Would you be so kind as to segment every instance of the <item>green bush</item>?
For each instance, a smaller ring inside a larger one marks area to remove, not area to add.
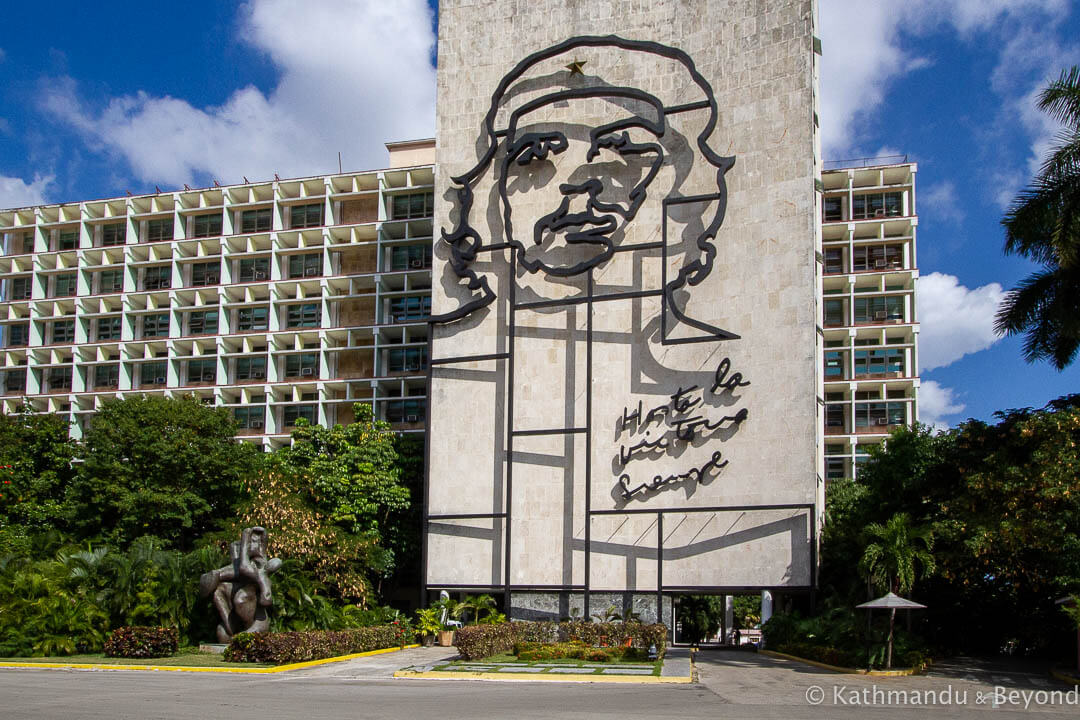
[[[587,648],[604,647],[621,648],[630,647],[645,651],[652,645],[656,646],[659,657],[663,657],[666,647],[668,628],[662,624],[645,624],[638,622],[595,623],[584,621],[573,621],[560,623],[515,621],[510,623],[468,626],[458,630],[455,637],[455,645],[465,660],[475,660],[497,654],[511,651],[517,643],[551,644],[556,643],[579,643]]]
[[[117,628],[111,632],[104,645],[104,654],[108,657],[139,658],[154,658],[171,656],[177,652],[179,643],[177,630],[173,628],[144,626],[127,626]]]
[[[858,658],[847,652],[833,647],[816,645],[803,642],[794,642],[778,646],[778,652],[784,653],[834,666],[847,667],[854,667],[860,665]]]
[[[413,634],[407,625],[383,625],[339,631],[318,631],[271,633],[240,633],[233,637],[224,654],[226,662],[252,662],[284,664],[314,660],[401,646],[412,642]]]

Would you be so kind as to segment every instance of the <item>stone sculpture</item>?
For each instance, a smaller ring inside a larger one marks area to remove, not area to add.
[[[269,576],[281,567],[281,559],[267,559],[267,531],[261,527],[250,527],[243,529],[240,540],[232,542],[230,546],[231,564],[203,574],[200,579],[200,592],[203,597],[211,597],[221,619],[217,629],[218,642],[228,643],[235,634],[242,632],[266,632],[269,628],[268,610],[273,601]]]

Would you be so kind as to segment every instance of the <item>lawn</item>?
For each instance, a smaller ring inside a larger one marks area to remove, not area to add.
[[[16,662],[23,663],[92,664],[127,665],[178,666],[195,667],[221,667],[244,668],[274,667],[272,664],[256,663],[235,663],[225,662],[221,654],[206,652],[200,652],[194,648],[182,648],[175,656],[160,658],[121,658],[107,657],[102,654],[85,654],[57,657],[20,657],[0,658],[0,663]]]

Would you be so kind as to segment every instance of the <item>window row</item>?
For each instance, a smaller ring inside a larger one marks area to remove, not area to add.
[[[879,271],[900,269],[904,267],[903,246],[898,244],[887,245],[856,246],[851,254],[850,272]],[[841,274],[849,272],[845,259],[845,249],[840,247],[827,247],[824,251],[824,274]]]
[[[895,217],[904,216],[904,193],[900,191],[889,192],[863,193],[852,196],[851,201],[850,213],[845,213],[848,200],[847,196],[837,195],[823,197],[823,220],[827,222]]]

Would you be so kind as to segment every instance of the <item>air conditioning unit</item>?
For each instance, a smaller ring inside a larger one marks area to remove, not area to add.
[[[876,424],[879,425],[887,425],[890,423],[889,422],[888,418],[877,418],[876,420]]]
[[[887,261],[885,260],[876,260],[874,264],[875,268],[883,268],[887,267]]]
[[[424,268],[424,260],[411,260],[409,263],[410,268]]]
[[[252,377],[256,379],[260,379],[264,378],[265,374],[263,371],[256,371],[252,373]]]
[[[885,212],[883,209],[879,209],[875,211],[874,216],[876,218],[881,218],[885,217]]]
[[[249,422],[249,427],[253,429],[261,429],[263,426],[263,421],[259,420],[253,420]]]
[[[420,419],[418,415],[407,415],[404,420],[409,423],[414,423],[419,422]]]
[[[206,284],[210,285],[211,284],[220,284],[220,277],[212,275],[206,278]]]
[[[304,272],[304,276],[316,276],[318,273],[318,269],[314,268],[306,268]]]
[[[255,271],[254,274],[254,279],[258,280],[259,279],[265,279],[267,274],[263,271]]]
[[[888,316],[887,311],[881,310],[883,311],[876,311],[874,314],[874,320],[886,320]]]
[[[313,375],[313,369],[311,368],[302,368],[301,371],[301,375],[304,376],[309,376]]]

